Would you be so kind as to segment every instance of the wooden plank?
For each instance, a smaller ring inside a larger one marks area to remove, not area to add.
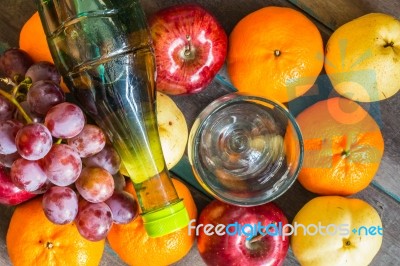
[[[8,226],[14,207],[9,207],[0,205],[0,265],[10,265],[9,259],[6,246],[6,235],[8,227]]]
[[[398,213],[400,204],[379,190],[390,188],[394,195],[398,194],[397,176],[400,171],[400,154],[395,148],[400,146],[400,139],[398,131],[400,124],[400,108],[397,104],[400,99],[400,95],[395,96],[379,107],[386,144],[385,156],[376,178],[379,182],[354,196],[365,200],[377,208],[382,217],[384,228],[384,239],[382,248],[371,265],[400,265],[398,254],[400,248],[396,233],[400,224]],[[301,8],[309,13],[310,17],[316,18],[315,22],[318,26],[326,42],[332,29],[360,15],[375,10],[399,16],[400,12],[399,1],[390,1],[356,0],[352,1],[338,0],[324,1],[298,0],[285,1],[273,0],[263,0],[219,1],[199,0],[198,2],[214,13],[221,22],[227,33],[231,31],[235,24],[245,15],[262,7],[270,5],[287,6]],[[19,29],[35,10],[33,1],[19,0],[3,0],[0,15],[0,41],[7,46],[16,46],[18,42],[18,35]],[[183,111],[190,127],[197,115],[209,102],[223,94],[228,93],[229,89],[215,81],[206,91],[194,96],[178,96],[172,97]],[[315,195],[306,191],[297,183],[283,196],[275,202],[284,210],[290,221],[302,206]],[[5,244],[5,235],[13,208],[0,206],[0,265],[10,266]],[[177,0],[151,1],[141,0],[147,16],[159,9],[176,3],[193,2],[189,0]],[[195,246],[194,246],[189,254],[175,265],[204,265]],[[113,265],[120,266],[125,265],[107,245],[101,265]],[[199,212],[207,204],[209,199],[191,187]],[[284,265],[298,265],[290,250]],[[324,88],[324,94],[328,85],[325,79],[321,78],[319,87]],[[229,81],[225,68],[219,74]],[[310,92],[308,97],[316,93],[321,94],[319,90]],[[307,102],[308,105],[317,99],[313,98]]]
[[[2,0],[0,9],[2,11],[1,15],[0,38],[0,51],[7,47],[17,47],[19,39],[19,33],[24,23],[33,13],[36,9],[36,8],[32,1],[24,1],[6,0]]]
[[[199,0],[195,1],[187,0],[165,0],[161,1],[142,1],[143,8],[148,17],[150,16],[160,9],[177,4],[188,3],[192,3],[194,2],[199,4],[211,12],[219,21],[228,35],[229,35],[236,24],[244,17],[250,13],[267,6],[275,6],[290,7],[302,11],[298,6],[285,0],[254,0],[248,1],[244,0],[238,1],[221,1]],[[321,31],[326,31],[327,28],[322,24],[316,21]]]
[[[347,22],[358,17],[368,13],[379,12],[389,14],[398,18],[400,18],[400,1],[394,0],[382,0],[378,1],[368,0],[354,0],[350,1],[346,0],[333,0],[329,1],[319,0],[288,0],[293,4],[297,6],[331,29],[333,30]]]

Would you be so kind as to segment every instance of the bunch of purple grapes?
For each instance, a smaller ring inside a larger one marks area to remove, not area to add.
[[[55,224],[67,224],[74,221],[81,236],[92,241],[98,241],[106,237],[113,223],[128,223],[138,215],[138,204],[131,194],[123,191],[125,179],[119,172],[121,160],[118,154],[108,142],[102,129],[96,125],[87,123],[83,112],[75,103],[68,102],[60,85],[61,77],[53,63],[47,62],[33,63],[28,54],[19,48],[12,48],[4,52],[0,58],[0,70],[6,77],[1,80],[13,87],[8,91],[0,89],[0,165],[9,168],[10,179],[18,188],[32,193],[43,194],[42,204],[46,217]]]

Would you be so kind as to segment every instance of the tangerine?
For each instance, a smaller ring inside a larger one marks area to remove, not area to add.
[[[156,238],[152,238],[147,235],[144,227],[142,218],[139,216],[131,222],[127,224],[114,224],[107,237],[109,243],[111,247],[119,256],[124,262],[130,265],[141,266],[139,265],[150,266],[169,265],[178,261],[184,257],[190,250],[195,240],[195,234],[194,229],[189,235],[188,226],[179,230],[164,236]],[[177,191],[179,197],[183,199],[191,221],[197,217],[197,209],[189,189],[179,180],[172,178],[173,183]],[[126,190],[136,197],[133,187],[132,182],[128,182]]]
[[[47,41],[47,40],[40,18],[39,13],[36,11],[25,23],[22,28],[20,32],[19,43],[19,48],[23,50],[28,53],[34,62],[45,61],[49,62],[54,63]],[[69,89],[62,78],[61,87],[65,92],[69,92]]]
[[[15,266],[38,265],[44,266],[49,265],[63,265],[67,266],[78,265],[99,265],[104,250],[105,240],[94,242],[87,240],[80,235],[74,223],[63,225],[58,225],[54,224],[47,219],[42,208],[42,197],[36,197],[36,198],[17,206],[11,218],[6,238],[7,249],[11,263]]]
[[[354,101],[339,97],[318,102],[301,112],[296,118],[304,138],[304,163],[298,177],[299,182],[308,190],[315,193],[325,195],[350,195],[358,192],[367,187],[374,177],[379,167],[384,151],[384,141],[379,126],[369,113]]]
[[[42,61],[46,61],[54,63],[49,49],[49,48],[44,30],[38,12],[35,12],[25,23],[22,28],[20,32],[19,43],[20,49],[21,49],[28,53],[35,62]]]
[[[238,22],[231,33],[229,39],[229,46],[227,58],[227,68],[230,79],[238,91],[274,99],[280,102],[287,102],[302,95],[312,87],[323,67],[323,42],[318,28],[302,13],[290,8],[270,6],[260,9],[248,15]]]

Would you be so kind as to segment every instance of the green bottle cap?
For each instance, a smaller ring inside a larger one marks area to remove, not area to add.
[[[187,226],[189,222],[189,218],[188,213],[182,199],[180,201],[164,207],[161,209],[142,214],[142,218],[144,223],[145,230],[150,237],[159,237],[173,232]]]

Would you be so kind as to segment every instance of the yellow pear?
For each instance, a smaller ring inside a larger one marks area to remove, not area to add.
[[[400,88],[400,21],[393,17],[382,13],[371,13],[353,20],[339,27],[331,36],[328,41],[326,47],[326,54],[324,67],[336,91],[343,96],[355,101],[366,102],[372,102],[386,99],[394,95]]]
[[[173,168],[181,159],[185,151],[188,138],[188,127],[184,116],[182,112],[172,99],[167,95],[157,91],[156,101],[157,111],[157,120],[161,144],[165,161],[168,169]],[[127,169],[121,164],[120,172],[124,175],[128,176]]]
[[[302,266],[343,266],[347,265],[356,266],[360,266],[369,265],[381,247],[383,231],[382,224],[380,217],[376,210],[370,205],[363,200],[338,196],[321,196],[313,199],[304,205],[294,218],[292,225],[291,247],[295,256]]]
[[[176,165],[182,157],[185,151],[188,138],[188,129],[186,121],[184,115],[172,99],[167,95],[157,91],[157,117],[159,133],[163,152],[166,163],[169,170]]]

